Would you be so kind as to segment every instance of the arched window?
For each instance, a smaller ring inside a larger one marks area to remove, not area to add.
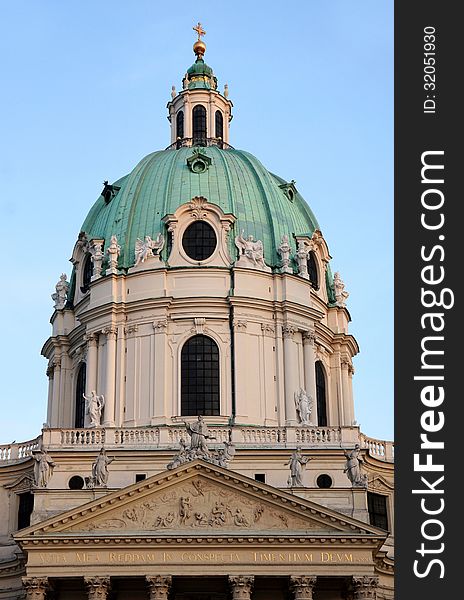
[[[177,114],[176,119],[176,138],[184,138],[184,115],[183,111],[179,111]]]
[[[181,352],[181,412],[182,416],[216,415],[220,414],[219,379],[219,350],[217,344],[209,337],[202,335],[196,335],[188,340],[184,345]]]
[[[91,278],[93,274],[93,264],[92,259],[90,254],[88,254],[85,259],[83,268],[82,281],[81,292],[86,293],[90,288]]]
[[[206,122],[206,109],[201,105],[196,105],[193,109],[192,115],[193,127],[193,144],[198,146],[206,146],[207,131]]]
[[[80,367],[77,375],[75,395],[75,421],[74,426],[77,428],[84,428],[85,406],[85,400],[82,395],[85,393],[86,381],[86,364],[82,363]]]
[[[221,111],[217,110],[215,114],[215,137],[223,139],[223,116]]]
[[[320,361],[315,362],[316,386],[316,397],[317,403],[318,425],[321,426],[327,426],[327,417],[326,394],[326,382],[324,370]]]
[[[315,290],[319,289],[318,273],[316,261],[314,254],[311,250],[308,255],[307,264],[309,278],[311,285]]]

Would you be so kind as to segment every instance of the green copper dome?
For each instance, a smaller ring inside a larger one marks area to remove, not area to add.
[[[233,239],[243,229],[246,234],[263,241],[266,264],[272,267],[281,266],[277,249],[284,234],[289,236],[292,247],[296,248],[293,235],[310,235],[319,227],[313,213],[293,185],[272,174],[249,152],[212,146],[205,148],[184,147],[176,150],[167,150],[155,152],[143,158],[130,174],[115,182],[113,186],[121,188],[110,200],[100,196],[90,211],[82,227],[88,239],[105,239],[105,250],[113,233],[117,236],[121,249],[119,264],[120,268],[129,268],[135,262],[135,241],[148,235],[155,239],[159,231],[167,236],[162,218],[196,196],[204,196],[209,202],[217,205],[226,213],[233,213],[237,219],[229,238],[229,250],[233,261],[238,255]],[[191,160],[198,152],[209,158],[207,169],[199,173],[191,169]],[[167,260],[167,247],[163,251],[163,259]]]

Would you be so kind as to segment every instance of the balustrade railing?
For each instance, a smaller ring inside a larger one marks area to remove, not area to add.
[[[380,460],[388,461],[389,462],[394,461],[394,443],[390,441],[377,440],[377,439],[368,437],[364,434],[361,434],[361,446],[366,449],[370,455]]]
[[[298,443],[307,444],[324,444],[337,443],[341,442],[341,427],[302,427],[296,429],[296,439]]]
[[[0,445],[0,464],[3,462],[15,460],[20,460],[26,458],[32,454],[33,450],[38,449],[40,444],[41,435],[36,438],[28,441],[18,443],[14,442],[13,443]]]

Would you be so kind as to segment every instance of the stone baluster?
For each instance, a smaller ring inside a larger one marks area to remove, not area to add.
[[[313,600],[313,590],[316,584],[317,578],[316,576],[306,576],[290,576],[290,588],[292,592],[294,600]]]
[[[172,577],[169,575],[158,575],[156,576],[146,576],[146,580],[148,584],[149,590],[149,600],[167,600],[169,592],[172,582]]]
[[[47,596],[47,593],[50,588],[49,582],[47,577],[22,577],[23,586],[26,591],[26,600],[45,600]]]
[[[282,330],[284,341],[284,370],[285,400],[286,424],[295,426],[297,422],[294,395],[299,388],[298,381],[298,361],[297,346],[294,340],[295,333],[297,332],[297,328],[290,325],[283,325]]]
[[[376,600],[377,596],[377,590],[379,581],[379,577],[375,576],[352,576],[353,594],[353,600]]]
[[[87,596],[88,600],[107,600],[108,594],[110,587],[110,577],[100,577],[96,576],[94,577],[84,577],[84,581],[87,591]]]
[[[312,405],[310,421],[313,425],[318,425],[317,402],[315,371],[315,354],[314,350],[315,338],[316,340],[314,331],[304,331],[303,336],[304,371],[306,392],[312,397]]]
[[[228,579],[229,585],[232,595],[232,600],[250,600],[251,596],[252,589],[254,581],[254,576],[248,575],[231,576],[229,575]]]

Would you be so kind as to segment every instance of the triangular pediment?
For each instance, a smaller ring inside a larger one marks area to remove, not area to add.
[[[90,502],[23,530],[15,538],[19,540],[28,538],[81,536],[86,534],[95,537],[154,535],[158,536],[189,535],[199,536],[222,535],[235,536],[252,535],[275,536],[277,532],[281,535],[338,536],[350,537],[361,536],[385,537],[384,532],[366,524],[283,491],[223,468],[197,460],[173,470],[164,472]]]

